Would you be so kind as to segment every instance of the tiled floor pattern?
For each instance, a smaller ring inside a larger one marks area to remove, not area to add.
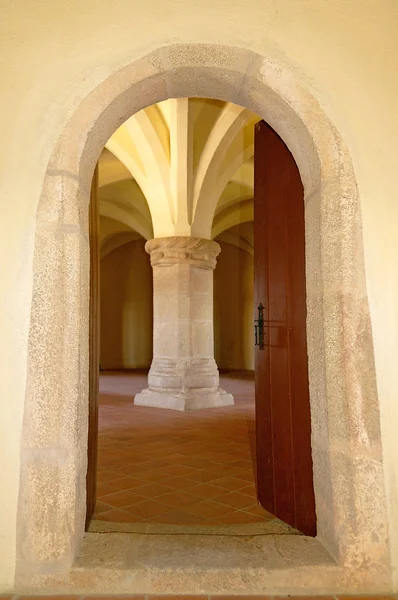
[[[235,396],[235,406],[184,413],[171,410],[134,406],[132,396],[146,386],[146,373],[102,373],[100,382],[98,483],[95,519],[123,523],[154,523],[158,524],[220,526],[265,522],[274,517],[257,505],[254,477],[254,387],[253,376],[244,372],[223,375],[220,385]]]

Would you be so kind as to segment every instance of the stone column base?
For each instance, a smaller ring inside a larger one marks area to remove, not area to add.
[[[134,405],[186,411],[232,405],[234,404],[234,397],[220,388],[181,389],[159,391],[148,388],[135,395],[134,401]]]

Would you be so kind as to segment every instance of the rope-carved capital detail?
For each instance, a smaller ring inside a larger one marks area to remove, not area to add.
[[[194,265],[200,268],[210,269],[214,269],[216,265],[216,259],[221,250],[219,244],[215,241],[199,238],[180,236],[174,236],[172,237],[156,238],[146,242],[145,247],[146,252],[151,255],[151,262],[152,266],[166,266],[185,263]]]

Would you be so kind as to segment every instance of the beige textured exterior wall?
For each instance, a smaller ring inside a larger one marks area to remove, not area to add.
[[[152,301],[153,297],[152,270],[149,257],[144,248],[145,240],[141,239],[124,245],[113,251],[101,261],[101,294],[100,298],[101,314],[100,347],[100,363],[102,369],[136,368],[149,367],[152,359],[152,330],[153,316]]]
[[[217,260],[217,264],[214,274],[214,306],[215,358],[219,369],[237,369],[254,370],[254,363],[253,303],[254,293],[253,281],[254,277],[253,268],[253,257],[248,253],[237,247],[220,241],[221,252]]]
[[[8,259],[2,261],[0,287],[1,336],[0,341],[1,364],[5,366],[1,381],[2,418],[0,422],[0,437],[3,443],[0,471],[0,565],[0,589],[12,587],[14,581],[17,502],[19,489],[21,435],[24,403],[26,395],[27,353],[31,303],[33,246],[37,205],[47,164],[57,139],[84,97],[112,73],[157,47],[179,42],[224,44],[250,49],[269,59],[286,65],[317,100],[344,140],[351,157],[358,185],[362,216],[367,290],[369,298],[381,419],[382,442],[393,565],[398,568],[398,473],[396,425],[398,421],[398,371],[396,364],[398,353],[398,280],[396,260],[398,254],[397,151],[398,118],[397,39],[398,6],[395,0],[366,0],[315,2],[308,0],[226,0],[197,2],[167,3],[157,0],[121,0],[116,4],[107,0],[68,0],[61,5],[53,0],[23,0],[3,5],[0,32],[2,63],[1,69],[0,126],[4,143],[0,145],[0,160],[2,217],[0,221],[0,255]]]

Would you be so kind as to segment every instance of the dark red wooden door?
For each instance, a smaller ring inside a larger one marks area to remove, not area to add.
[[[304,199],[302,182],[295,161],[285,144],[263,120],[255,128],[254,185],[254,206],[255,318],[258,318],[258,305],[264,305],[263,347],[255,345],[256,400],[257,487],[259,503],[267,510],[307,535],[316,536],[316,523],[311,450],[311,433],[306,336],[305,232],[304,227]]]
[[[88,434],[88,465],[86,481],[87,502],[86,519],[86,525],[88,525],[93,515],[96,501],[97,465],[98,421],[99,364],[99,218],[98,195],[98,165],[93,176],[90,199],[89,214],[90,256],[90,305],[89,328],[89,411]]]

